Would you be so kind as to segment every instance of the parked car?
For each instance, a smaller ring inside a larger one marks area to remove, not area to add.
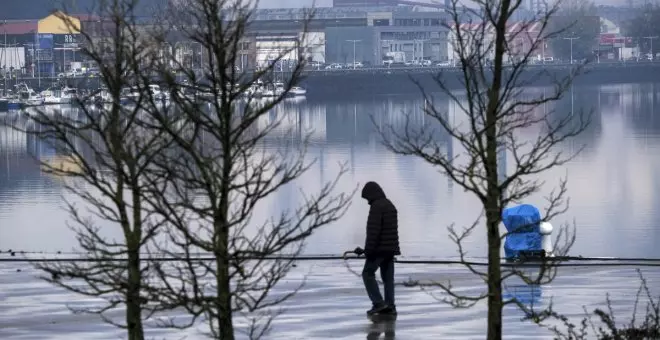
[[[327,64],[325,68],[326,70],[337,69],[341,69],[344,67],[341,64],[337,63],[332,63],[328,65]]]
[[[72,78],[79,77],[83,76],[83,72],[79,70],[71,70],[66,72],[58,74],[58,78]]]

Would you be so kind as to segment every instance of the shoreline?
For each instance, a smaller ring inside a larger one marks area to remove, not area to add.
[[[301,85],[307,89],[307,97],[350,97],[368,95],[408,94],[421,94],[419,86],[423,87],[431,93],[439,93],[441,90],[434,78],[441,74],[448,88],[457,90],[464,87],[458,77],[463,73],[457,68],[402,68],[382,69],[374,69],[319,71],[306,72]],[[578,76],[572,82],[576,85],[630,83],[660,81],[660,63],[609,63],[586,65]],[[571,65],[530,65],[519,81],[527,86],[542,86],[553,85],[556,81],[567,77],[575,67]]]
[[[308,98],[339,98],[378,95],[392,95],[421,94],[420,86],[430,93],[439,93],[442,91],[434,79],[441,74],[446,85],[451,90],[464,88],[459,78],[462,74],[459,68],[418,67],[420,68],[401,67],[399,68],[375,68],[304,71],[300,85],[306,89]],[[660,81],[660,62],[629,62],[627,63],[606,63],[586,65],[578,76],[572,82],[576,85],[616,84],[621,83],[638,83]],[[548,86],[568,76],[576,66],[565,64],[556,64],[552,65],[529,65],[518,82],[524,86]],[[81,89],[98,89],[100,78],[78,78],[69,80],[69,84]],[[57,79],[51,78],[23,78],[18,80],[35,89],[46,88]]]

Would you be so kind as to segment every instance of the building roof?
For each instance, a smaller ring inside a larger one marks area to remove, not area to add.
[[[36,33],[38,28],[38,20],[13,20],[11,21],[7,20],[0,23],[0,34],[16,35],[32,33]]]

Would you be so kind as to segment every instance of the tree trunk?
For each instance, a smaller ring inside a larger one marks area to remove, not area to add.
[[[227,201],[228,194],[225,189],[221,195],[222,199],[219,209],[220,214],[215,217],[214,234],[216,269],[216,277],[217,295],[216,299],[217,325],[218,329],[216,335],[220,335],[220,340],[234,340],[234,332],[232,316],[232,293],[230,284],[229,265],[229,250],[228,246],[229,232],[226,222],[228,207]],[[228,184],[222,187],[227,188]]]
[[[234,340],[234,334],[232,314],[231,291],[229,273],[229,263],[226,248],[223,254],[216,254],[217,280],[217,306],[218,318],[217,323],[218,331],[221,340]],[[223,239],[227,240],[227,235],[225,234]]]
[[[132,247],[129,244],[128,259],[128,275],[126,303],[126,320],[128,336],[128,340],[144,340],[144,333],[141,315],[141,300],[140,296],[141,284],[140,261],[139,247]]]
[[[491,216],[487,216],[488,236],[488,316],[487,320],[488,324],[487,340],[498,340],[502,339],[502,292],[501,275],[500,252],[501,242],[499,232],[499,217]],[[492,214],[496,213],[496,211],[489,213]]]
[[[487,190],[484,204],[486,215],[488,246],[488,323],[487,340],[502,340],[502,292],[500,254],[501,241],[499,231],[499,224],[501,220],[501,195],[498,171],[498,151],[499,147],[497,126],[501,93],[503,85],[506,91],[508,86],[503,84],[504,69],[503,58],[505,54],[507,22],[508,16],[503,13],[508,13],[510,5],[510,0],[502,0],[499,9],[500,15],[495,25],[495,50],[492,83],[488,92],[488,106],[486,110],[485,125],[485,170],[487,177]]]

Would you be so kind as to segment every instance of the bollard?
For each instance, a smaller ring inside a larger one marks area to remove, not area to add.
[[[554,256],[553,251],[552,236],[553,226],[548,222],[541,222],[539,226],[539,232],[542,236],[541,246],[544,251],[546,256],[550,257]]]

